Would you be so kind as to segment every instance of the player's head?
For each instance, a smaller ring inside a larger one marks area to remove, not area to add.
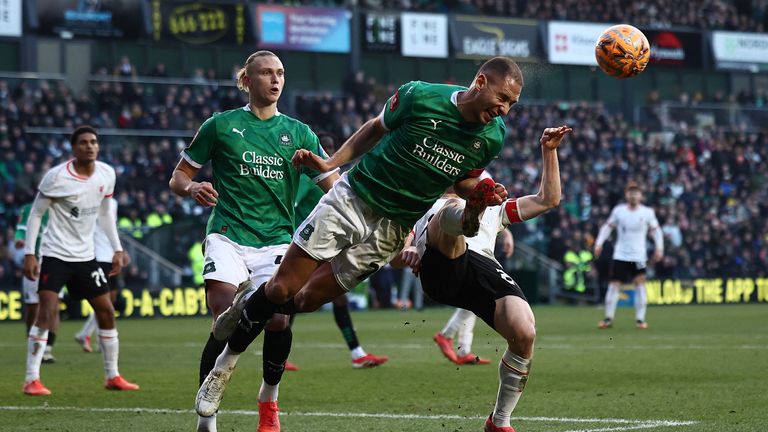
[[[94,127],[83,125],[76,128],[72,133],[70,137],[70,141],[72,148],[73,155],[78,162],[93,162],[98,158],[99,146],[98,135]]]
[[[629,181],[625,188],[625,197],[630,206],[634,206],[638,205],[642,201],[643,195],[642,189],[639,184],[634,181]]]
[[[284,68],[282,63],[278,57],[272,51],[261,50],[250,55],[247,59],[243,68],[237,74],[237,85],[239,89],[248,93],[251,102],[261,105],[268,105],[275,104],[281,95],[284,84]]]
[[[494,57],[483,64],[479,69],[472,82],[468,93],[469,101],[467,112],[470,121],[486,124],[501,115],[506,115],[512,106],[519,100],[524,82],[522,72],[514,60],[506,57]]]

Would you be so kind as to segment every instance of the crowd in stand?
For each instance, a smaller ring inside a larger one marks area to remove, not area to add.
[[[294,5],[340,7],[360,6],[367,9],[382,10],[403,10],[427,12],[477,14],[546,20],[559,20],[605,22],[628,22],[640,27],[666,28],[674,26],[683,26],[695,28],[761,32],[768,29],[768,3],[764,0],[694,0],[682,2],[671,0],[607,0],[603,1],[585,0],[429,0],[294,0],[287,3]],[[266,1],[266,3],[286,3],[282,1]]]
[[[621,200],[624,184],[631,178],[644,185],[648,204],[656,208],[668,245],[665,260],[655,269],[663,277],[768,275],[768,174],[764,165],[768,157],[768,134],[731,131],[718,126],[676,127],[662,132],[632,126],[618,114],[592,103],[562,103],[547,105],[519,105],[508,114],[508,139],[500,159],[489,168],[496,179],[506,185],[513,196],[536,192],[539,170],[538,137],[544,127],[568,123],[575,131],[560,152],[564,192],[563,205],[543,218],[514,228],[518,240],[530,243],[560,262],[568,249],[590,249],[596,232],[614,204]],[[143,85],[132,83],[94,82],[84,94],[73,94],[63,82],[19,81],[11,83],[0,80],[0,264],[0,282],[18,280],[19,270],[14,262],[13,231],[20,205],[30,201],[43,172],[68,158],[71,149],[64,133],[40,133],[40,128],[62,128],[65,132],[84,122],[103,128],[156,129],[158,137],[103,137],[101,159],[116,168],[120,226],[128,234],[139,239],[155,225],[148,220],[180,222],[191,219],[202,220],[207,216],[203,209],[168,192],[167,183],[180,151],[203,120],[214,112],[242,106],[245,99],[232,88],[209,85]],[[380,86],[358,73],[345,80],[343,95],[297,96],[294,115],[320,133],[328,133],[340,143],[368,119],[377,114],[393,87]],[[168,258],[184,261],[188,242],[181,241]],[[744,101],[751,105],[765,98],[764,94]],[[180,136],[163,136],[165,131],[184,131]],[[209,166],[202,175],[210,176]]]

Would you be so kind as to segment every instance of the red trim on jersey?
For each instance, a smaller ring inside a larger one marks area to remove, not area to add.
[[[504,210],[506,214],[510,224],[513,223],[517,223],[523,221],[519,213],[517,203],[517,198],[513,198],[506,201],[504,205]]]
[[[111,194],[105,195],[105,198],[112,198],[114,194],[113,193]]]
[[[392,112],[396,110],[398,108],[399,104],[399,97],[398,90],[396,90],[394,94],[391,98],[389,106],[389,111]]]
[[[468,171],[462,178],[463,179],[473,178],[477,178],[481,176],[484,171],[484,168],[481,168],[477,169],[473,169]]]
[[[81,176],[76,173],[73,169],[70,169],[70,166],[73,166],[75,160],[73,159],[67,163],[66,168],[66,169],[69,174],[77,179],[82,180],[88,180],[89,178],[90,177]]]

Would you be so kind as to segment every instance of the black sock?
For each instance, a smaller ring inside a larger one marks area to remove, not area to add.
[[[350,313],[347,305],[341,306],[334,305],[333,306],[333,312],[336,323],[340,330],[350,350],[352,350],[360,346],[356,333],[352,324]]]
[[[285,364],[290,352],[292,340],[292,331],[290,326],[283,330],[273,332],[269,331],[265,332],[263,348],[263,378],[266,383],[270,385],[277,385],[280,381],[285,369]]]
[[[279,305],[274,304],[266,297],[265,288],[266,284],[262,284],[252,296],[248,299],[238,324],[228,341],[229,348],[239,353],[244,352],[247,348],[263,330],[267,322],[275,312]]]
[[[56,333],[49,331],[48,335],[47,346],[53,347],[55,345],[56,337]]]
[[[296,315],[297,314],[291,314],[289,318],[289,326],[292,327],[294,323]]]
[[[212,333],[210,333],[209,338],[202,352],[199,370],[199,385],[201,385],[209,373],[213,369],[216,360],[226,346],[226,341],[219,341],[215,339]]]

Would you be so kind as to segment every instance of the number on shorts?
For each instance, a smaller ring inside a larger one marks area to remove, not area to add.
[[[102,286],[102,282],[105,283],[107,282],[107,279],[102,268],[100,266],[98,269],[92,272],[91,271],[91,276],[94,280],[94,281],[98,288]]]
[[[499,274],[500,277],[507,282],[512,285],[515,285],[515,283],[513,279],[501,269],[497,268],[496,270]]]

